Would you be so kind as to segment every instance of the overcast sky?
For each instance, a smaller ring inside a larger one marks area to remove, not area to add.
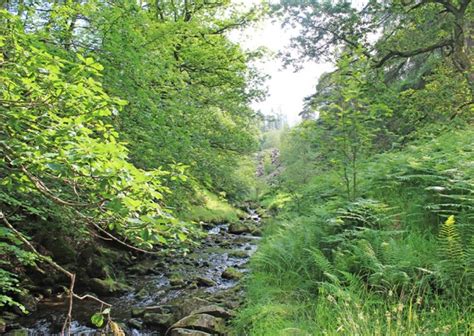
[[[293,125],[300,120],[298,114],[302,109],[304,97],[314,93],[316,83],[320,75],[331,70],[331,64],[305,63],[303,67],[300,71],[296,72],[291,68],[283,69],[282,63],[278,58],[273,57],[257,64],[258,68],[265,73],[271,76],[266,83],[268,90],[268,97],[262,102],[255,104],[254,108],[261,111],[266,114],[270,114],[272,110],[276,112],[280,111],[287,116],[289,124]],[[281,28],[281,23],[268,18],[254,26],[247,29],[241,32],[234,32],[230,37],[241,44],[243,48],[254,49],[262,46],[267,48],[275,54],[289,45],[289,39],[299,32],[294,29],[290,30]],[[245,2],[249,1],[253,2],[255,0],[245,0]]]

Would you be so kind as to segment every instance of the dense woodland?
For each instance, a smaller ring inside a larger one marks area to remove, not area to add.
[[[263,235],[243,282],[243,301],[224,331],[200,330],[205,334],[270,335],[470,335],[474,329],[474,127],[474,4],[469,0],[362,1],[278,1],[249,7],[225,0],[144,1],[0,0],[0,257],[0,333],[14,329],[15,319],[30,313],[36,302],[50,295],[63,295],[71,310],[61,318],[61,333],[68,334],[74,318],[73,303],[89,292],[89,301],[102,304],[90,323],[117,336],[126,332],[102,297],[128,290],[126,270],[145,257],[181,259],[206,242],[205,225],[244,222],[246,208],[255,208],[263,219],[263,226],[249,231]],[[265,97],[264,74],[254,69],[253,62],[266,54],[261,50],[246,51],[228,37],[230,32],[272,17],[300,31],[277,57],[296,71],[307,61],[331,61],[336,69],[321,76],[301,111],[302,122],[290,128],[276,116],[263,118],[250,104]],[[134,258],[124,266],[124,251]]]

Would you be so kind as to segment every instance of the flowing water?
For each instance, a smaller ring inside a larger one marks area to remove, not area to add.
[[[243,273],[247,272],[245,266],[251,256],[255,251],[259,237],[254,236],[249,233],[235,234],[229,232],[229,224],[219,224],[210,228],[206,237],[199,247],[194,249],[187,256],[169,257],[162,260],[148,260],[156,265],[152,270],[152,274],[144,275],[138,275],[131,272],[127,275],[128,282],[133,289],[121,295],[102,299],[113,305],[111,316],[113,320],[123,324],[127,333],[133,335],[162,335],[156,329],[145,326],[139,330],[126,324],[132,317],[132,307],[165,306],[179,306],[185,304],[187,299],[201,298],[215,302],[222,301],[228,306],[235,305],[241,295],[237,280],[223,278],[222,274],[226,268],[233,267]],[[38,304],[37,311],[19,321],[22,327],[28,328],[30,335],[52,335],[60,332],[66,311],[67,303],[66,299],[47,299]],[[74,320],[71,326],[71,333],[75,335],[95,335],[98,331],[90,324],[90,316],[100,310],[100,306],[92,301],[83,301],[75,300],[73,311]],[[250,210],[246,220],[258,225],[260,219],[254,211]],[[181,276],[180,284],[173,283],[173,279],[177,275]],[[229,294],[234,289],[238,289],[233,291],[234,297]]]

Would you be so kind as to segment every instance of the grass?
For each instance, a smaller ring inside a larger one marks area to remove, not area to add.
[[[354,284],[333,283],[329,278],[320,278],[321,273],[308,250],[310,240],[316,241],[320,232],[317,225],[308,225],[310,221],[298,220],[295,225],[283,224],[277,221],[270,223],[265,238],[251,264],[252,276],[247,282],[247,303],[234,321],[235,335],[253,335],[258,336],[285,335],[471,335],[474,325],[472,311],[465,303],[439,298],[431,292],[419,292],[417,288],[411,290],[389,290],[385,295],[381,295],[355,279]],[[412,234],[397,242],[394,254],[398,256],[407,255],[406,261],[411,259],[418,260],[423,259],[416,253],[421,253],[426,249],[426,259],[432,259],[434,243],[423,244],[420,236]],[[416,250],[416,246],[423,247]]]
[[[383,154],[361,165],[360,175],[363,180],[359,199],[352,201],[345,200],[337,190],[338,176],[333,172],[326,172],[314,177],[311,183],[300,187],[298,200],[290,199],[279,188],[264,198],[263,205],[279,213],[273,219],[267,220],[263,240],[251,261],[251,277],[246,281],[247,302],[234,321],[234,335],[394,335],[474,335],[473,291],[474,259],[472,222],[474,173],[472,162],[474,131],[467,130],[445,135],[433,141],[412,146],[402,151]],[[443,237],[439,230],[449,215],[454,215],[460,239],[456,244],[463,252],[450,255],[443,242],[453,243],[457,236]]]
[[[245,213],[241,210],[236,208],[230,204],[224,199],[206,190],[199,190],[197,193],[197,197],[199,201],[199,204],[191,205],[188,211],[183,215],[183,219],[189,221],[212,223],[230,223],[237,222]]]

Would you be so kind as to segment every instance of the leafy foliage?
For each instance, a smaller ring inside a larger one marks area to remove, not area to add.
[[[161,249],[163,253],[185,248],[201,234],[192,222],[200,218],[187,218],[190,206],[203,206],[193,201],[199,190],[210,190],[210,199],[219,193],[226,217],[236,218],[237,211],[226,200],[240,201],[248,195],[253,180],[239,170],[239,161],[255,148],[257,129],[253,126],[255,114],[248,105],[260,96],[260,76],[247,65],[252,57],[227,38],[226,33],[255,19],[259,15],[253,8],[245,12],[238,11],[228,0],[209,3],[200,1],[175,3],[166,1],[146,4],[134,1],[107,2],[99,1],[34,1],[0,2],[0,121],[4,127],[0,131],[0,210],[20,233],[32,236],[32,246],[39,246],[49,239],[65,240],[72,258],[52,250],[53,257],[70,262],[79,251],[98,237],[105,237],[137,251]],[[0,254],[12,262],[1,267],[2,304],[19,305],[11,299],[18,288],[18,282],[32,264],[26,256],[32,258],[7,230],[0,238]],[[93,322],[102,325],[99,313]]]

